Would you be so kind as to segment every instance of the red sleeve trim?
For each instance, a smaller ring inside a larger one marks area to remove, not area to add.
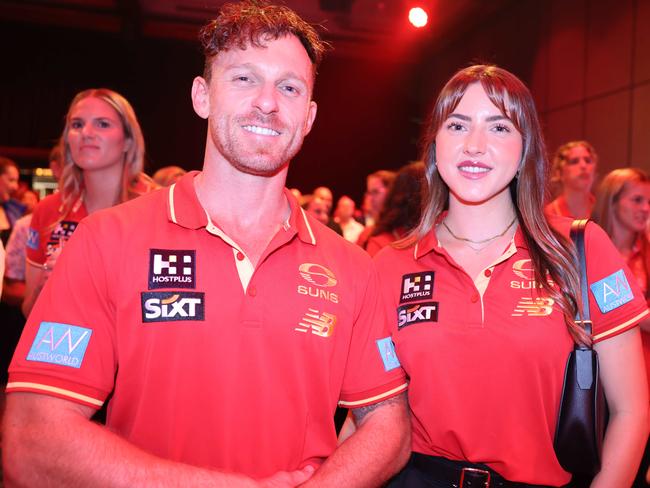
[[[355,400],[340,400],[338,404],[342,407],[347,408],[357,408],[380,402],[387,399],[397,395],[407,390],[408,384],[405,382],[398,386],[389,390],[369,397],[365,397],[361,399]]]
[[[98,408],[102,406],[104,402],[100,400],[65,389],[43,384],[27,382],[9,382],[6,387],[6,393],[19,392],[25,392],[40,393],[49,395],[70,400],[96,408]]]
[[[622,323],[617,326],[611,328],[606,331],[599,334],[593,336],[593,342],[595,343],[613,337],[622,333],[636,326],[641,319],[649,314],[650,310],[646,309],[634,317]]]

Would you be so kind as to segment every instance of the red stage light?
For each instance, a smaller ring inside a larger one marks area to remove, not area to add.
[[[411,24],[417,28],[423,27],[427,24],[428,20],[428,15],[425,10],[419,7],[410,8],[408,17]]]

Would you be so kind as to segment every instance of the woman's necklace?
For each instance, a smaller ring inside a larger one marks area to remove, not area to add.
[[[465,243],[469,247],[477,253],[479,253],[488,247],[490,243],[506,234],[506,233],[513,225],[516,221],[516,215],[505,229],[500,233],[491,237],[485,239],[479,240],[474,240],[464,237],[457,236],[449,227],[443,219],[442,224],[452,237],[457,240]],[[471,244],[479,245],[478,248]]]

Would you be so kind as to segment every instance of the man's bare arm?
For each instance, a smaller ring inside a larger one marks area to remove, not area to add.
[[[339,446],[303,487],[378,487],[401,469],[408,459],[411,449],[411,431],[406,394],[403,393],[397,396],[375,404],[353,410],[357,427],[356,431]]]
[[[290,473],[281,472],[270,478],[259,483],[244,476],[203,469],[159,458],[136,447],[104,427],[88,420],[95,410],[69,401],[40,394],[15,392],[8,395],[3,430],[3,467],[6,488],[39,486],[96,487],[117,487],[154,486],[162,488],[187,486],[200,487],[284,487],[295,486],[305,481],[311,474],[311,468]]]

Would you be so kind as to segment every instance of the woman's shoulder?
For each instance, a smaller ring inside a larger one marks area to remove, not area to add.
[[[62,199],[60,192],[56,192],[47,196],[38,202],[38,204],[34,207],[32,221],[33,225],[39,222],[47,221],[58,218],[61,211]]]

